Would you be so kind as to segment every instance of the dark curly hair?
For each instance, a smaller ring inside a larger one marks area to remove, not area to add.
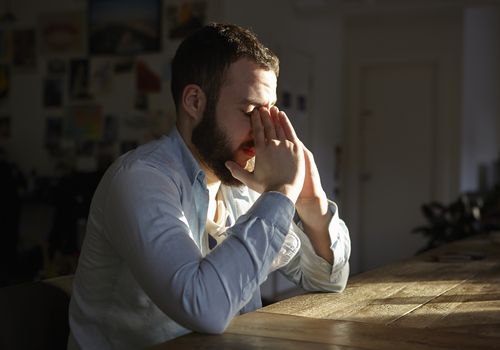
[[[220,90],[224,80],[225,73],[229,66],[240,58],[247,58],[253,61],[264,69],[274,71],[277,77],[279,73],[279,59],[271,50],[264,46],[250,30],[231,24],[211,23],[192,34],[181,43],[172,61],[172,71],[171,90],[177,112],[179,111],[180,99],[184,88],[190,84],[196,84],[203,90],[207,98],[207,108],[214,109],[218,99]]]

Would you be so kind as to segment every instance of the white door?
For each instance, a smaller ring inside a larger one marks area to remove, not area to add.
[[[433,179],[435,140],[436,100],[437,90],[436,70],[434,65],[425,63],[405,63],[403,64],[378,64],[362,66],[360,72],[360,105],[359,128],[360,174],[359,183],[360,205],[361,269],[365,270],[411,256],[424,245],[425,240],[422,236],[409,233],[413,228],[425,223],[419,207],[433,198]]]

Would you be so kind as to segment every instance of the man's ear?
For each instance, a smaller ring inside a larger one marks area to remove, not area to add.
[[[198,85],[194,84],[189,84],[184,88],[183,93],[181,98],[182,106],[186,113],[194,124],[198,124],[201,120],[206,106],[206,96],[202,89]]]

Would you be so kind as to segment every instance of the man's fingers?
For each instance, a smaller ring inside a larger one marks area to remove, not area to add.
[[[287,139],[286,135],[284,131],[280,121],[279,110],[276,106],[272,106],[270,110],[273,122],[275,127],[276,133],[277,138],[281,141],[283,141]]]
[[[265,141],[264,126],[263,127],[260,111],[257,110],[259,109],[254,109],[254,110],[251,115],[251,123],[255,146],[256,148],[260,148],[264,146],[265,145]]]
[[[279,115],[280,123],[283,128],[285,134],[287,139],[294,142],[295,144],[298,140],[298,138],[293,127],[291,123],[286,115],[286,113],[280,110]]]
[[[277,139],[277,137],[275,129],[270,112],[267,108],[260,108],[262,123],[264,127],[264,131],[265,137],[268,141],[273,139]]]
[[[233,177],[234,177],[239,180],[246,185],[250,182],[248,181],[251,180],[252,174],[240,166],[236,163],[232,161],[227,161],[226,160],[225,165],[231,173]]]

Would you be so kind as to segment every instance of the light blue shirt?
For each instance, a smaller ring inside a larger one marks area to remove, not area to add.
[[[74,280],[70,311],[70,349],[141,349],[179,336],[192,331],[220,334],[234,316],[261,307],[260,286],[265,280],[289,230],[293,230],[301,239],[301,248],[289,264],[280,269],[288,278],[310,291],[342,291],[345,287],[349,272],[350,241],[347,228],[339,217],[334,202],[329,202],[333,215],[329,228],[334,256],[333,266],[316,255],[308,238],[293,221],[294,205],[286,196],[277,192],[269,192],[259,195],[247,188],[221,187],[231,226],[227,231],[227,238],[213,250],[209,249],[205,228],[209,198],[204,173],[175,128],[169,136],[142,146],[119,158],[108,170],[98,186],[91,205],[87,226],[87,230]]]

